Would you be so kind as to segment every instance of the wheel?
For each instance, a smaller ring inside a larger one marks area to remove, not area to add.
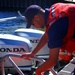
[[[24,75],[32,75],[31,71],[23,71]]]
[[[49,75],[50,74],[49,71],[51,70],[46,70],[48,71],[45,71],[44,75]]]

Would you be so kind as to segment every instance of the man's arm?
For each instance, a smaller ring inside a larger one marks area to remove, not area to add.
[[[46,60],[46,62],[41,65],[41,66],[37,68],[36,73],[36,75],[41,75],[41,72],[43,72],[47,70],[50,70],[54,65],[55,67],[56,62],[57,63],[59,55],[59,49],[61,48],[52,48],[54,49],[50,49],[50,52],[48,60]]]
[[[46,31],[43,36],[41,38],[38,44],[34,50],[33,50],[32,54],[34,55],[45,45],[48,41],[48,37]]]
[[[28,59],[34,56],[34,54],[35,56],[37,52],[48,42],[48,37],[46,31],[43,36],[41,38],[38,44],[32,52],[28,53],[21,54],[23,55],[20,57],[25,57],[26,56],[25,60],[26,59]]]

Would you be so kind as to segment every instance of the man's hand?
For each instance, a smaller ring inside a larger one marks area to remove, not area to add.
[[[21,55],[21,58],[26,58],[24,59],[30,60],[30,58],[34,57],[34,56],[30,51],[29,53],[25,53]]]

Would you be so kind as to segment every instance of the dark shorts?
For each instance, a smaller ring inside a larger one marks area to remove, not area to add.
[[[54,48],[61,47],[63,45],[63,41],[62,40],[65,36],[67,34],[68,28],[68,17],[63,17],[65,18],[62,18],[58,20],[49,28],[48,33],[49,40],[48,43],[48,47],[50,48]]]

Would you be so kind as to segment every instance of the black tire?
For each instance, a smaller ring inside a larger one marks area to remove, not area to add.
[[[45,71],[44,75],[49,75],[50,74],[49,71],[51,70],[46,70],[48,71]]]

